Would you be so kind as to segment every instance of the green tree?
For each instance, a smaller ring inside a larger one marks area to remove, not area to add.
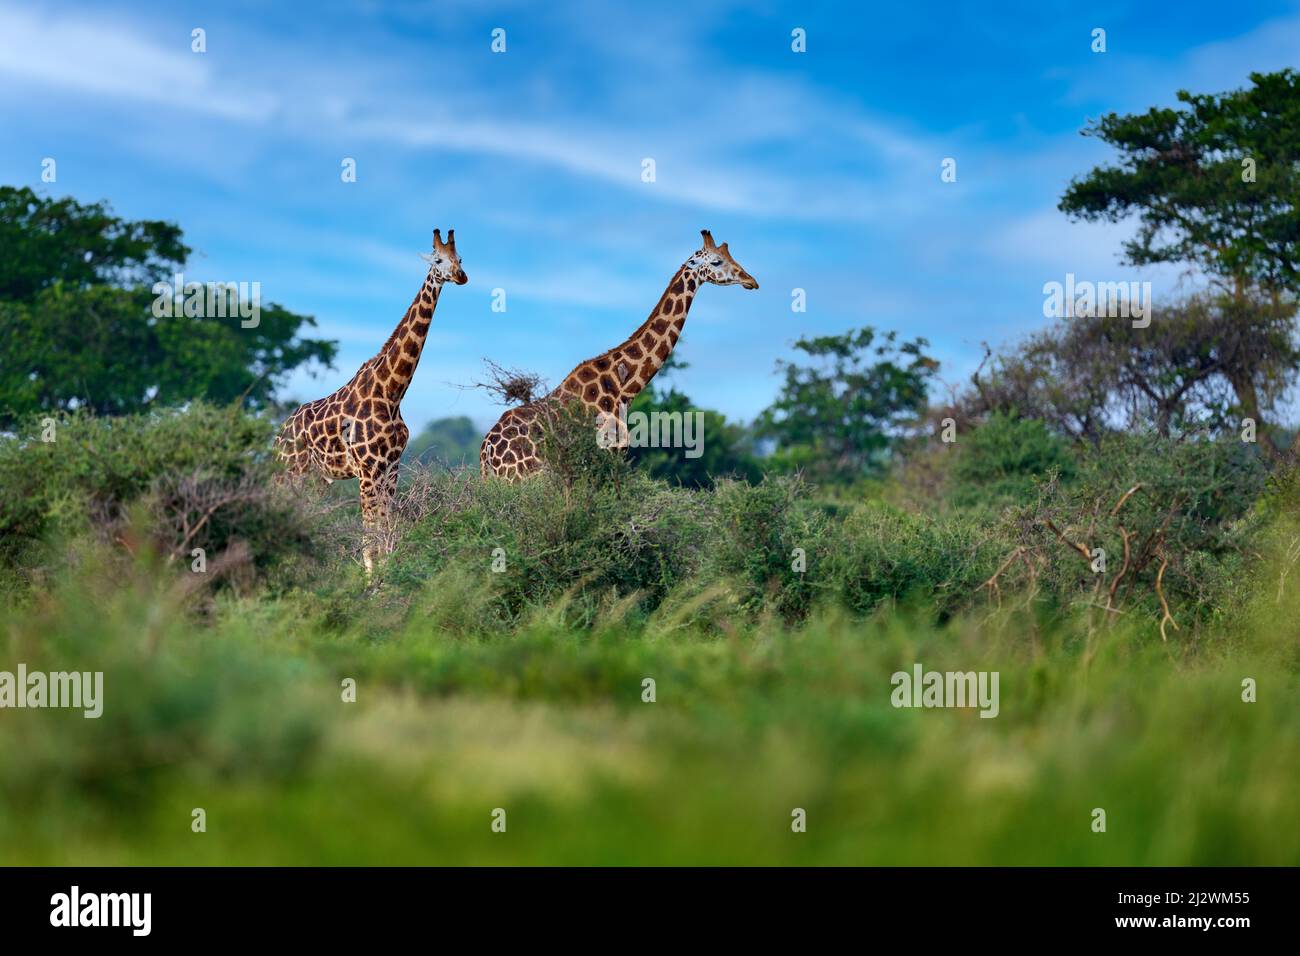
[[[182,267],[190,251],[181,241],[179,226],[161,222],[131,222],[114,217],[103,203],[84,205],[70,199],[44,200],[28,189],[0,188],[0,426],[31,412],[85,408],[99,414],[122,414],[199,399],[222,403],[241,401],[252,408],[268,405],[290,371],[308,362],[332,363],[337,347],[330,341],[302,337],[301,331],[316,322],[273,303],[260,305],[258,323],[245,328],[237,311],[225,318],[154,315],[152,284]]]
[[[1082,135],[1096,137],[1119,151],[1118,164],[1099,167],[1069,184],[1059,208],[1075,219],[1116,222],[1137,215],[1139,231],[1124,247],[1125,259],[1132,266],[1168,262],[1202,269],[1227,300],[1220,309],[1237,314],[1246,323],[1261,321],[1254,313],[1288,307],[1300,290],[1300,74],[1289,69],[1274,73],[1251,73],[1251,88],[1220,94],[1177,93],[1180,105],[1131,115],[1107,114],[1085,128]],[[1279,392],[1286,384],[1269,373],[1295,370],[1283,355],[1262,354],[1258,363],[1227,369],[1241,413],[1258,421],[1269,392]]]
[[[429,422],[422,431],[410,440],[404,454],[406,460],[429,462],[431,458],[454,467],[469,464],[476,467],[483,433],[467,415],[435,419]]]
[[[629,447],[627,456],[641,470],[671,483],[696,488],[708,488],[719,478],[735,478],[756,482],[761,476],[761,468],[753,453],[751,437],[743,426],[728,421],[722,413],[711,409],[700,409],[683,393],[672,387],[661,393],[651,383],[629,405],[629,415],[640,413],[651,415],[655,413],[684,416],[699,413],[701,417],[699,453],[697,457],[688,457],[684,448]]]
[[[83,204],[71,198],[49,199],[38,196],[31,188],[0,187],[0,301],[30,302],[41,290],[59,282],[75,290],[94,285],[147,286],[183,267],[191,251],[183,242],[179,225],[160,221],[127,221],[114,216],[106,202]]]
[[[778,399],[757,418],[755,433],[776,443],[770,461],[775,470],[806,470],[813,478],[846,484],[880,473],[889,451],[905,426],[915,421],[925,408],[929,381],[938,370],[938,363],[922,351],[929,345],[923,338],[900,344],[894,331],[880,335],[870,326],[843,334],[800,339],[793,346],[814,361],[808,365],[778,360],[777,368],[785,377]]]

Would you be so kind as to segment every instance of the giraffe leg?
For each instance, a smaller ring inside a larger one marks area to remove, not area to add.
[[[395,547],[395,532],[393,522],[393,508],[396,497],[398,479],[399,461],[396,460],[390,463],[378,481],[378,492],[380,512],[379,519],[381,535],[381,549],[383,554],[391,554]]]
[[[379,510],[378,494],[375,481],[370,477],[362,474],[359,479],[360,499],[363,523],[362,556],[367,579],[371,578],[373,571],[373,558]]]

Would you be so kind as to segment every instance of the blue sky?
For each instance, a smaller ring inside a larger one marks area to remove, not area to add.
[[[1119,266],[1115,253],[1128,228],[1070,224],[1054,207],[1067,181],[1109,157],[1105,148],[1077,134],[1088,117],[1173,103],[1175,90],[1218,91],[1246,85],[1248,72],[1300,65],[1300,10],[1295,3],[1072,3],[972,4],[673,3],[379,2],[294,4],[0,3],[0,181],[87,200],[108,199],[124,217],[175,219],[196,251],[187,279],[261,282],[263,298],[317,317],[320,334],[341,343],[336,370],[292,379],[288,393],[304,401],[331,392],[380,346],[420,287],[432,227],[454,227],[471,284],[446,290],[403,414],[415,428],[440,415],[468,415],[486,426],[500,411],[480,392],[456,387],[481,378],[481,358],[538,371],[554,385],[572,365],[623,340],[651,309],[705,227],[762,283],[759,292],[709,287],[696,299],[677,355],[691,365],[674,380],[698,403],[747,420],[771,401],[778,384],[772,365],[799,335],[837,332],[867,324],[929,339],[946,383],[961,382],[979,360],[981,341],[1002,344],[1042,325],[1042,285],[1071,273],[1092,280],[1151,279],[1158,294],[1188,280]],[[57,159],[57,183],[39,182],[44,157]],[[357,160],[357,183],[340,182],[343,157]],[[193,28],[207,31],[207,53],[190,52]],[[791,289],[806,289],[807,312],[791,312]],[[791,30],[806,30],[807,53],[791,52]],[[1107,52],[1091,52],[1093,28],[1107,30]],[[492,312],[492,289],[506,289],[507,312]],[[957,182],[941,182],[941,163],[957,160]],[[491,32],[506,30],[506,53],[491,52]],[[642,182],[642,159],[656,160],[656,182]]]

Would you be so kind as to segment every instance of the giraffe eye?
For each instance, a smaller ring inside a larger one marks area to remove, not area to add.
[[[721,259],[714,259],[711,264],[716,267],[723,265]]]

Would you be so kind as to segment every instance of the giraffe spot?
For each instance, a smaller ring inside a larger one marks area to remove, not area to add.
[[[578,370],[577,375],[581,382],[585,383],[593,381],[596,378],[597,374],[591,367],[584,367]]]
[[[519,434],[519,428],[515,425],[511,425],[502,431],[501,437],[508,439],[515,437]]]
[[[669,291],[675,295],[681,295],[684,290],[684,286],[683,279],[679,277],[670,287]]]
[[[595,360],[593,364],[597,370],[602,372],[606,370],[610,367],[611,363],[610,359],[606,357],[602,357]]]
[[[641,359],[644,353],[641,348],[635,344],[627,346],[626,353],[628,357],[634,360]]]
[[[617,394],[618,389],[611,377],[607,375],[602,375],[599,381],[601,389],[605,392],[611,394]]]
[[[408,355],[414,357],[418,355],[420,351],[420,347],[417,341],[412,338],[408,338],[403,344],[403,351]]]
[[[366,399],[361,402],[357,410],[357,416],[364,419],[371,417],[373,405],[371,399]]]
[[[412,323],[412,328],[413,334],[423,337],[428,331],[430,323],[426,321]]]
[[[679,337],[679,328],[673,327],[668,330],[668,337],[671,344],[675,345]]]
[[[395,375],[400,378],[406,378],[410,377],[414,369],[414,363],[406,359],[402,359],[395,364],[394,369]]]
[[[668,320],[660,318],[653,321],[652,326],[655,332],[661,334],[665,332],[668,327]]]
[[[665,342],[661,342],[656,349],[656,353],[661,361],[666,360],[672,348]]]
[[[648,359],[641,367],[640,377],[646,381],[653,377],[657,368],[657,367],[652,359]]]
[[[673,310],[674,314],[680,314],[684,312],[684,299],[676,299]]]
[[[687,278],[687,291],[693,291],[696,289],[697,285],[696,279],[692,276]]]
[[[431,305],[425,304],[421,304],[418,310],[419,319],[426,320],[431,318],[433,310]]]
[[[581,392],[581,386],[578,380],[575,376],[570,376],[566,381],[564,386],[567,391],[577,394]]]
[[[613,411],[614,403],[612,398],[607,395],[602,395],[597,402],[597,406],[600,410],[608,413]]]
[[[595,402],[599,395],[599,389],[594,383],[587,386],[582,397],[588,402]]]
[[[507,464],[513,464],[516,460],[516,455],[514,451],[507,449],[502,456],[502,461]]]

